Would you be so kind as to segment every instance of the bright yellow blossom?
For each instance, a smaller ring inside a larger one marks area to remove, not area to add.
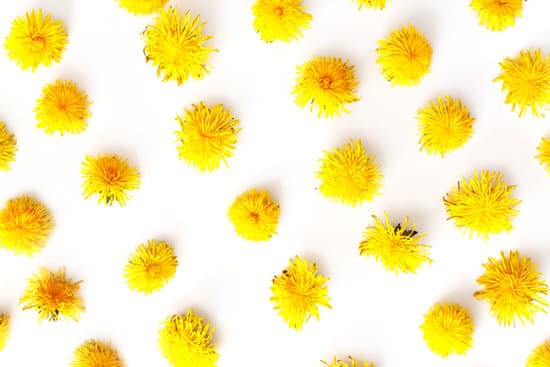
[[[165,319],[162,327],[159,331],[158,345],[162,354],[172,367],[216,367],[219,356],[216,350],[216,346],[212,342],[214,329],[199,316],[191,310],[183,315],[174,315]]]
[[[8,172],[11,168],[11,163],[15,161],[15,157],[17,150],[17,142],[13,134],[8,131],[6,125],[0,120],[0,171]]]
[[[101,341],[92,339],[86,341],[82,344],[74,351],[73,358],[70,364],[70,367],[124,367],[125,365],[119,357],[117,352],[109,343],[105,343]]]
[[[227,159],[232,156],[237,142],[237,135],[241,129],[237,127],[240,122],[221,104],[217,104],[210,107],[201,102],[190,109],[186,109],[183,116],[177,116],[177,120],[180,125],[180,130],[176,131],[177,138],[180,143],[177,148],[179,158],[185,160],[188,164],[193,166],[204,172],[210,172],[219,168],[221,163],[227,164]]]
[[[368,8],[379,9],[383,9],[386,7],[387,3],[390,0],[355,0],[355,2],[359,4],[360,9],[364,6]]]
[[[381,67],[381,72],[392,85],[401,86],[411,86],[419,84],[423,77],[430,72],[432,56],[432,48],[426,37],[412,25],[408,25],[392,32],[387,39],[383,39],[378,42],[379,46],[377,50],[378,57],[377,62]]]
[[[59,62],[68,42],[66,32],[62,22],[58,20],[54,20],[49,13],[43,14],[42,10],[33,10],[29,13],[26,13],[25,17],[18,17],[13,20],[11,29],[6,39],[5,48],[10,59],[11,59],[24,70],[30,68],[34,71],[39,66],[48,66],[55,62]]]
[[[129,12],[136,15],[143,15],[152,13],[160,10],[167,4],[169,0],[116,0],[122,8],[126,9]]]
[[[537,149],[539,153],[536,157],[539,161],[541,165],[545,168],[548,173],[550,174],[550,139],[548,138],[544,138],[544,136],[541,140],[539,145]]]
[[[532,351],[527,360],[526,367],[546,367],[550,366],[550,338],[542,344],[538,346]]]
[[[408,217],[404,218],[403,225],[399,224],[395,226],[390,223],[387,213],[384,213],[385,217],[384,221],[373,215],[374,225],[368,227],[364,234],[364,237],[359,246],[360,254],[367,257],[372,256],[388,270],[397,273],[415,273],[418,268],[425,263],[432,263],[429,254],[430,246],[423,243],[422,242],[426,234],[418,234],[413,223],[410,229],[407,228],[409,222]]]
[[[39,320],[57,321],[61,319],[70,319],[78,321],[81,314],[85,309],[83,302],[78,293],[80,288],[81,281],[73,282],[70,278],[66,278],[65,269],[61,268],[54,272],[41,268],[38,273],[34,274],[28,281],[28,285],[19,301],[19,303],[23,306],[23,310],[32,309],[36,310],[38,314]]]
[[[518,251],[510,251],[508,257],[502,251],[499,259],[490,257],[484,266],[486,272],[478,278],[477,282],[482,288],[473,295],[478,299],[485,300],[490,304],[490,310],[500,325],[507,326],[515,325],[516,320],[523,324],[528,321],[533,323],[535,314],[539,312],[545,312],[548,305],[547,299],[548,291],[548,286],[541,273],[537,271],[536,265],[529,257],[521,256]]]
[[[147,294],[160,290],[168,281],[174,277],[178,263],[177,258],[174,254],[173,249],[166,242],[153,240],[149,240],[146,245],[140,244],[134,253],[129,258],[124,270],[124,274],[128,287],[133,290]]]
[[[506,28],[513,26],[516,18],[520,17],[522,14],[524,0],[472,0],[470,4],[471,8],[476,11],[479,19],[480,25],[484,25],[488,29],[492,31],[500,31]]]
[[[252,241],[267,241],[276,233],[280,212],[280,206],[272,200],[268,191],[264,190],[251,189],[238,196],[229,208],[228,212],[228,216],[234,227],[236,233],[243,238]]]
[[[262,40],[266,42],[281,41],[288,42],[302,37],[302,30],[309,28],[312,17],[310,14],[304,11],[305,7],[302,3],[302,0],[257,0],[253,5],[252,10],[254,17],[253,27],[259,34]]]
[[[147,62],[151,62],[157,69],[157,75],[165,81],[174,80],[179,85],[183,84],[190,78],[201,79],[210,72],[211,66],[209,62],[210,54],[218,50],[213,47],[204,44],[213,37],[203,35],[202,31],[205,23],[201,21],[199,16],[194,16],[189,12],[182,14],[174,7],[169,7],[159,13],[154,24],[147,27],[143,33],[145,44],[144,52]]]
[[[297,72],[296,83],[292,92],[295,97],[295,102],[299,107],[303,108],[309,105],[311,111],[318,109],[317,117],[328,117],[340,116],[342,112],[349,114],[348,105],[359,100],[359,98],[356,94],[356,89],[359,83],[355,75],[354,66],[339,58],[333,57],[314,57],[313,59],[297,67]]]
[[[85,130],[88,124],[86,120],[91,116],[88,108],[90,104],[85,93],[72,81],[64,81],[58,80],[54,83],[47,84],[43,89],[42,96],[37,101],[36,106],[34,111],[36,115],[37,127],[43,129],[48,135],[58,131],[63,136],[65,132],[77,134]]]
[[[19,196],[8,200],[4,208],[0,210],[0,247],[4,248],[16,254],[24,254],[28,256],[32,256],[39,252],[45,245],[54,227],[54,223],[48,210],[42,203],[28,196]]]
[[[443,357],[447,357],[451,355],[463,355],[472,347],[474,324],[472,319],[467,310],[463,307],[457,304],[442,304],[436,303],[424,316],[424,321],[420,327],[423,333],[423,337],[430,350]]]
[[[511,196],[515,186],[505,184],[502,173],[484,170],[479,173],[475,172],[469,180],[462,178],[457,186],[452,189],[443,199],[449,218],[454,222],[456,227],[463,229],[471,236],[476,235],[486,240],[490,235],[512,230],[512,218],[517,216],[518,212],[515,208],[521,201]]]
[[[7,343],[10,333],[10,319],[9,315],[5,314],[0,314],[0,352],[4,349]]]
[[[83,194],[86,199],[93,195],[98,195],[98,204],[112,205],[115,200],[123,207],[129,198],[127,191],[136,190],[140,187],[140,176],[138,170],[128,164],[128,161],[115,154],[101,154],[96,157],[86,156],[81,172],[84,180],[82,185],[83,189]]]
[[[375,367],[373,363],[365,362],[361,363],[349,356],[348,358],[349,360],[350,361],[340,360],[335,357],[334,357],[333,361],[329,363],[322,361],[322,363],[328,367]]]
[[[429,155],[438,154],[442,157],[448,153],[461,147],[468,141],[473,134],[473,125],[476,119],[471,117],[468,110],[460,100],[448,97],[438,97],[436,101],[432,101],[426,106],[418,111],[417,118],[419,122],[420,138],[420,150],[425,150]]]
[[[326,151],[323,159],[321,159],[321,165],[317,175],[321,182],[319,189],[322,195],[334,201],[340,202],[347,205],[355,206],[364,202],[374,200],[375,195],[378,195],[382,185],[381,181],[382,177],[379,166],[375,161],[374,155],[367,154],[361,140],[351,140],[350,142],[332,151]]]
[[[543,56],[541,49],[528,49],[520,51],[518,57],[512,58],[506,58],[500,63],[501,73],[493,80],[496,82],[502,82],[502,91],[506,93],[505,103],[512,105],[512,111],[519,110],[519,116],[522,117],[528,112],[537,117],[543,117],[546,115],[540,110],[546,110],[550,108],[550,54]]]
[[[297,256],[289,261],[289,266],[278,276],[274,277],[271,288],[272,294],[271,301],[275,304],[274,308],[289,327],[297,330],[301,330],[304,324],[312,317],[319,319],[319,306],[330,308],[328,293],[326,284],[329,279],[317,273],[317,263],[310,263],[306,260]]]

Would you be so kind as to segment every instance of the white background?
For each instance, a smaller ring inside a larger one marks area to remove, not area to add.
[[[375,362],[379,367],[416,366],[523,366],[529,351],[550,336],[550,315],[539,315],[534,325],[500,328],[484,303],[474,300],[476,281],[488,256],[498,256],[500,250],[517,249],[535,259],[548,281],[550,277],[549,229],[550,178],[534,158],[541,136],[550,136],[550,118],[517,118],[493,79],[499,72],[498,62],[526,47],[539,47],[550,53],[550,3],[546,0],[529,0],[515,26],[497,34],[482,28],[466,0],[392,0],[384,11],[359,10],[351,0],[305,0],[314,21],[299,42],[264,44],[252,29],[251,0],[191,0],[171,2],[202,16],[219,52],[212,57],[213,71],[202,81],[190,81],[181,87],[158,80],[154,67],[145,63],[140,33],[154,17],[135,17],[118,8],[113,0],[1,1],[0,6],[0,40],[9,33],[11,19],[39,6],[67,24],[70,42],[60,64],[34,72],[22,71],[0,51],[0,117],[18,138],[17,160],[10,172],[0,174],[0,202],[21,194],[33,194],[49,207],[57,225],[46,248],[33,259],[0,251],[0,309],[12,315],[12,335],[0,358],[0,366],[67,366],[75,347],[88,338],[110,340],[128,366],[169,366],[156,349],[158,324],[167,316],[193,308],[215,326],[220,366],[321,366],[320,360],[350,355]],[[461,177],[477,169],[502,170],[508,183],[517,185],[516,196],[523,201],[512,232],[484,241],[468,238],[447,221],[441,198]],[[242,131],[231,165],[212,174],[202,174],[177,159],[175,139],[176,115],[199,100],[226,104],[241,122]],[[332,203],[318,194],[315,174],[322,151],[342,145],[351,138],[361,138],[383,167],[383,196],[356,209]],[[351,114],[330,120],[318,120],[315,114],[296,108],[291,95],[296,66],[318,54],[348,58],[356,66],[361,100],[351,106]],[[358,256],[358,244],[372,214],[381,215],[385,209],[395,221],[409,214],[432,246],[433,264],[410,276],[389,274],[375,261]],[[320,323],[312,319],[300,333],[287,328],[269,302],[271,280],[295,253],[318,262],[321,273],[331,278],[328,284],[333,310],[322,309]],[[81,291],[87,309],[80,322],[38,323],[34,312],[21,310],[17,303],[29,276],[41,266],[67,268],[68,275],[83,282]],[[462,99],[476,119],[474,137],[461,149],[442,159],[419,152],[415,112],[432,98],[447,94]],[[409,21],[424,32],[434,49],[432,71],[417,88],[392,87],[383,79],[375,62],[376,41]],[[97,206],[95,199],[82,199],[80,169],[84,155],[110,152],[126,155],[140,170],[143,183],[125,208]],[[35,127],[33,108],[43,85],[58,78],[75,80],[93,100],[88,129],[80,135],[48,136]],[[437,301],[458,302],[468,308],[475,321],[474,346],[466,356],[442,359],[427,350],[418,327],[426,310]],[[148,297],[128,292],[121,274],[126,260],[136,245],[151,238],[164,239],[174,246],[180,262],[175,279],[159,292]],[[252,187],[268,188],[282,207],[278,234],[266,244],[249,243],[236,237],[225,213],[235,196]]]

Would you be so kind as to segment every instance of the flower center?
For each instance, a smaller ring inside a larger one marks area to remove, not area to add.
[[[60,111],[65,112],[67,111],[67,104],[63,102],[59,102],[57,105],[57,107]]]
[[[115,179],[117,176],[117,171],[116,169],[112,167],[108,167],[106,171],[106,177],[110,184],[111,183],[115,180]]]
[[[157,264],[148,264],[146,267],[146,272],[150,278],[155,278],[159,277],[160,273],[160,266]]]
[[[32,39],[31,51],[37,52],[41,51],[45,48],[46,44],[45,39],[41,36],[33,36]]]
[[[321,88],[327,90],[325,89],[330,89],[332,86],[332,78],[329,76],[325,76],[320,78],[319,83]]]
[[[259,219],[259,214],[255,212],[251,212],[249,215],[250,220],[254,223],[258,223]]]
[[[284,14],[284,7],[282,6],[276,6],[275,8],[275,12],[277,16],[282,17]]]

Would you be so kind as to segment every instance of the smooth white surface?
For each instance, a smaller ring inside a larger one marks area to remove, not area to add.
[[[60,64],[24,73],[0,51],[0,117],[17,136],[19,149],[13,171],[0,174],[0,202],[24,193],[35,195],[50,208],[57,226],[46,248],[33,259],[0,251],[0,309],[12,313],[12,334],[6,349],[0,355],[0,366],[67,366],[75,347],[88,338],[110,340],[128,366],[168,366],[156,348],[157,327],[165,317],[192,307],[216,327],[215,338],[220,355],[219,366],[321,366],[319,360],[350,355],[375,362],[378,367],[405,366],[523,366],[529,351],[550,336],[550,315],[540,315],[534,325],[501,328],[488,313],[488,305],[473,299],[477,278],[487,257],[515,247],[535,259],[548,281],[550,274],[548,216],[550,205],[550,178],[534,158],[541,136],[550,136],[549,119],[518,118],[503,101],[499,86],[491,80],[499,73],[498,61],[527,47],[539,47],[550,53],[550,3],[546,0],[529,0],[515,27],[495,34],[480,27],[466,0],[392,0],[385,11],[358,10],[351,0],[305,1],[315,20],[299,42],[264,44],[252,30],[251,0],[191,0],[171,2],[201,15],[220,52],[212,57],[213,71],[202,81],[190,81],[181,87],[158,80],[153,67],[144,62],[140,33],[153,17],[135,17],[118,8],[113,0],[2,1],[0,5],[0,40],[5,40],[12,19],[38,6],[64,21],[69,31],[69,45]],[[517,185],[516,196],[523,201],[512,232],[483,241],[468,238],[447,221],[441,198],[463,175],[469,175],[476,169],[502,169],[506,182]],[[199,100],[225,103],[242,122],[238,145],[229,167],[204,175],[178,160],[175,146],[176,114]],[[343,144],[351,138],[361,138],[383,167],[383,194],[373,202],[353,209],[327,201],[316,190],[315,171],[323,151]],[[351,114],[331,120],[318,120],[315,114],[296,108],[291,94],[296,66],[316,55],[332,55],[347,58],[357,67],[361,100],[351,106]],[[359,256],[357,246],[372,214],[381,215],[385,209],[395,221],[409,214],[432,246],[433,265],[424,267],[416,276],[394,276],[373,261]],[[301,333],[288,329],[272,308],[269,298],[271,280],[295,253],[318,262],[321,272],[332,279],[328,283],[333,310],[322,310],[320,323],[312,319]],[[69,276],[83,280],[82,293],[87,310],[80,322],[38,323],[35,313],[21,310],[17,303],[29,276],[41,266],[66,266]],[[419,152],[415,112],[430,100],[445,93],[462,99],[477,119],[475,134],[465,147],[442,159]],[[409,21],[424,32],[434,47],[432,71],[417,88],[393,88],[383,79],[375,62],[376,41]],[[115,152],[127,156],[140,170],[143,183],[126,208],[105,208],[81,197],[80,165],[86,153]],[[88,130],[77,136],[48,136],[35,127],[33,108],[44,84],[58,78],[71,78],[85,89],[93,102]],[[475,322],[474,347],[466,356],[443,360],[426,349],[418,327],[427,308],[437,301],[459,302],[470,310]],[[163,290],[148,297],[128,292],[122,277],[123,265],[135,246],[151,238],[165,239],[175,246],[180,263],[175,279]],[[282,207],[278,235],[266,244],[251,244],[237,237],[226,217],[227,208],[237,194],[251,187],[269,188]]]

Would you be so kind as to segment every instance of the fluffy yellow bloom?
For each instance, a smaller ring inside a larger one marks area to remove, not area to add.
[[[78,134],[87,128],[87,120],[90,116],[88,108],[90,104],[85,93],[79,89],[75,82],[58,80],[54,83],[47,84],[43,89],[42,95],[37,101],[36,106],[34,111],[36,116],[37,123],[37,127],[43,129],[48,135],[58,131],[62,136],[65,132]]]
[[[168,281],[174,277],[178,263],[177,258],[174,254],[173,249],[166,242],[153,240],[149,240],[146,245],[140,243],[135,252],[130,257],[124,271],[124,274],[128,287],[133,290],[147,294],[160,290]]]
[[[159,337],[158,342],[161,353],[173,367],[216,367],[219,356],[216,350],[216,346],[212,342],[214,329],[199,316],[191,310],[183,315],[174,315],[165,319],[163,326],[159,331]]]
[[[9,171],[11,167],[11,163],[15,161],[15,157],[17,150],[17,142],[13,134],[8,131],[6,125],[0,120],[0,170],[5,172]]]
[[[467,310],[463,307],[457,304],[438,304],[431,307],[429,311],[424,316],[424,321],[420,327],[423,333],[423,337],[430,350],[443,357],[446,357],[454,354],[461,355],[465,354],[472,346],[473,340],[472,336],[474,327],[473,321]]]
[[[38,273],[34,274],[28,281],[28,285],[19,301],[19,303],[23,306],[23,310],[32,309],[36,310],[40,321],[44,319],[51,321],[56,321],[64,318],[78,321],[81,314],[85,309],[83,302],[79,294],[80,284],[82,281],[73,282],[72,279],[66,277],[65,269],[61,268],[54,272],[41,268]]]
[[[483,265],[486,272],[478,278],[477,283],[483,288],[474,294],[477,299],[487,301],[490,305],[491,312],[496,318],[499,324],[506,326],[514,325],[517,319],[523,324],[527,321],[533,322],[534,315],[538,312],[545,312],[548,305],[546,298],[548,291],[548,286],[542,277],[541,273],[537,271],[536,264],[532,262],[530,258],[521,256],[518,251],[511,251],[507,257],[502,251],[499,258],[489,258],[487,263]]]
[[[5,48],[10,59],[11,59],[24,70],[30,68],[34,71],[39,65],[48,66],[55,62],[59,62],[68,42],[66,32],[62,22],[58,20],[54,20],[50,13],[43,14],[42,10],[33,10],[29,13],[26,13],[25,17],[18,17],[13,20],[11,29],[6,39]]]
[[[426,106],[418,111],[417,118],[419,122],[420,138],[420,150],[425,150],[429,155],[438,154],[442,157],[448,153],[463,146],[473,134],[473,125],[476,119],[471,117],[468,110],[460,100],[447,96],[443,98],[438,96],[437,101],[432,101]]]
[[[85,342],[74,350],[73,358],[70,364],[71,367],[124,367],[125,365],[119,357],[117,352],[110,344],[95,340],[92,339]]]
[[[318,117],[323,116],[327,118],[335,116],[340,116],[342,112],[349,113],[347,107],[350,103],[358,101],[359,97],[356,94],[356,89],[359,83],[355,75],[354,66],[339,58],[333,57],[314,57],[313,59],[297,67],[297,74],[296,83],[292,92],[295,96],[295,102],[299,107],[303,108],[310,104],[310,111],[318,109]]]
[[[27,196],[20,196],[7,201],[5,207],[0,212],[0,246],[16,254],[24,254],[28,256],[33,256],[44,247],[54,227],[53,221],[47,208],[42,204],[36,200]]]
[[[361,363],[357,361],[350,356],[348,357],[349,361],[349,362],[344,360],[340,360],[335,357],[334,357],[333,361],[329,363],[322,361],[320,361],[328,367],[375,367],[373,363],[369,363],[367,362]]]
[[[264,190],[251,189],[243,193],[236,198],[228,210],[228,216],[234,227],[236,233],[244,239],[254,241],[267,241],[276,233],[280,212],[280,206],[272,200],[268,191]]]
[[[432,48],[426,37],[412,25],[408,25],[400,29],[393,31],[387,39],[383,39],[378,42],[379,46],[377,50],[378,57],[377,62],[381,67],[381,71],[385,78],[394,85],[403,86],[411,86],[419,84],[423,77],[430,71],[432,56]]]
[[[479,174],[477,170],[468,181],[463,177],[457,185],[443,199],[449,218],[453,220],[456,227],[464,229],[470,236],[475,235],[486,240],[492,234],[496,234],[513,229],[512,218],[517,216],[518,212],[515,208],[521,201],[511,196],[515,186],[506,184],[501,173],[484,170]]]
[[[129,12],[136,15],[143,15],[152,13],[161,10],[168,2],[168,0],[117,0],[120,6],[125,9]]]
[[[360,254],[367,257],[372,256],[388,270],[397,273],[415,273],[420,266],[425,263],[432,263],[429,254],[430,246],[423,243],[422,242],[426,234],[417,234],[414,222],[409,230],[407,227],[409,222],[408,217],[404,218],[403,225],[399,224],[395,226],[390,223],[387,213],[385,213],[385,222],[373,215],[374,224],[366,229],[363,239],[359,246]]]
[[[376,164],[374,155],[367,154],[361,140],[352,141],[332,151],[325,152],[325,156],[321,159],[321,165],[317,175],[321,182],[319,189],[322,195],[332,200],[351,206],[355,206],[366,201],[372,201],[379,191],[382,186],[381,179],[380,167]]]
[[[177,138],[180,144],[177,148],[179,158],[184,160],[189,164],[204,172],[206,171],[210,172],[219,168],[222,162],[227,165],[227,159],[232,156],[237,142],[237,135],[240,130],[238,127],[239,120],[235,119],[229,110],[225,109],[222,104],[217,104],[210,107],[201,102],[197,105],[193,105],[193,109],[186,109],[183,116],[177,116],[177,120],[180,125],[180,130],[176,131]]]
[[[548,173],[550,174],[550,140],[549,138],[545,138],[543,137],[537,149],[539,153],[536,157],[539,160],[541,165],[545,168]]]
[[[0,352],[4,349],[7,343],[8,337],[9,339],[10,327],[10,317],[6,314],[0,314]]]
[[[293,259],[289,260],[289,266],[278,276],[274,277],[271,288],[272,294],[271,300],[274,304],[274,308],[289,327],[297,330],[301,330],[304,324],[312,317],[319,319],[319,306],[331,308],[329,303],[328,290],[326,284],[329,279],[317,273],[317,263],[310,263],[306,260],[297,256]]]
[[[369,8],[378,9],[383,9],[386,7],[388,0],[355,0],[359,5],[359,9],[360,9],[364,6]]]
[[[259,34],[262,40],[266,42],[283,41],[288,42],[302,37],[302,30],[309,28],[312,16],[304,11],[306,7],[302,4],[302,0],[257,0],[252,8],[254,19],[253,27]]]
[[[538,346],[532,351],[527,360],[526,367],[546,367],[550,366],[550,339]]]
[[[157,16],[155,24],[148,26],[143,33],[145,44],[144,52],[147,62],[151,61],[153,65],[157,67],[157,75],[165,81],[174,80],[179,86],[190,78],[201,79],[210,72],[211,66],[209,59],[211,53],[218,52],[216,48],[204,44],[213,37],[203,35],[202,31],[205,24],[198,15],[193,17],[190,11],[182,14],[174,7],[168,7]]]
[[[84,180],[82,185],[84,198],[88,198],[93,195],[98,194],[98,204],[112,205],[113,201],[117,201],[121,207],[126,205],[126,203],[129,198],[127,191],[136,190],[140,187],[140,175],[137,169],[129,165],[127,160],[115,154],[102,154],[95,157],[87,156],[83,163],[81,172]]]
[[[481,25],[483,25],[488,29],[492,31],[500,31],[515,24],[515,18],[520,17],[522,13],[524,0],[472,0],[470,4],[471,8],[476,11]]]
[[[519,117],[524,116],[529,110],[533,116],[540,117],[545,117],[541,110],[550,109],[550,54],[543,57],[541,49],[529,49],[527,50],[522,50],[516,58],[506,58],[500,63],[501,73],[493,80],[502,82],[502,91],[506,93],[505,104],[512,104],[512,111],[519,110]]]

